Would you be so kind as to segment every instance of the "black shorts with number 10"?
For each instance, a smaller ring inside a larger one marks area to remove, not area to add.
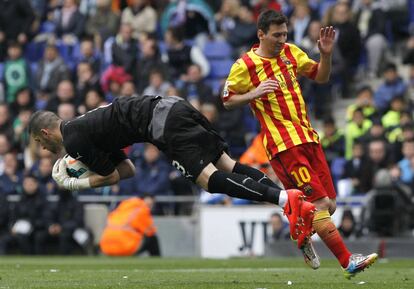
[[[225,142],[213,128],[209,121],[197,110],[185,101],[180,101],[173,105],[166,120],[165,127],[164,137],[166,145],[164,152],[172,161],[172,165],[180,171],[185,177],[195,181],[203,169],[210,163],[215,164],[224,152],[228,148]]]

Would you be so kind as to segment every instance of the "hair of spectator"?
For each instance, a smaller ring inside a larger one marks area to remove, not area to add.
[[[178,42],[182,42],[184,39],[184,28],[180,26],[176,27],[171,27],[168,29],[171,33],[172,38],[176,40]]]
[[[279,25],[283,24],[288,23],[288,19],[285,15],[280,12],[273,10],[266,10],[259,15],[257,26],[258,29],[263,31],[266,34],[272,24]]]
[[[56,128],[60,119],[55,113],[47,111],[36,111],[31,117],[29,123],[28,130],[30,135],[37,135],[40,133],[41,129],[46,129],[44,128],[51,129]]]

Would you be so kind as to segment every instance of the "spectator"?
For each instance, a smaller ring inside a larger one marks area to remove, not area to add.
[[[352,159],[347,160],[344,166],[344,173],[341,179],[338,183],[338,194],[341,196],[347,196],[352,195],[361,194],[366,192],[367,188],[362,187],[363,182],[362,178],[363,176],[362,172],[363,168],[363,165],[367,162],[365,154],[366,150],[364,144],[358,141],[353,142],[352,155]]]
[[[359,108],[353,111],[352,121],[349,122],[346,127],[345,138],[345,155],[346,159],[350,159],[352,154],[352,149],[354,140],[360,137],[366,133],[372,125],[372,122],[369,120],[364,118],[363,111],[363,110]]]
[[[361,190],[364,194],[369,191],[373,188],[373,181],[378,171],[382,169],[386,169],[390,166],[389,157],[387,143],[382,140],[374,140],[369,143],[368,150],[368,157],[367,161],[362,164],[361,179]]]
[[[10,252],[10,248],[14,245],[18,247],[18,252],[25,254],[33,254],[34,252],[33,239],[35,234],[40,230],[44,229],[45,225],[43,214],[46,208],[46,201],[41,191],[40,191],[37,179],[31,175],[26,175],[23,180],[23,190],[20,201],[16,202],[12,211],[11,224],[11,228],[9,232],[1,237],[0,242],[0,252],[6,253]]]
[[[132,0],[130,6],[123,10],[121,18],[121,22],[130,24],[133,30],[132,34],[135,39],[140,40],[144,33],[154,33],[156,29],[157,23],[157,14],[154,8],[150,4],[150,0]]]
[[[74,104],[70,103],[62,103],[58,105],[57,113],[60,118],[65,121],[75,118],[76,114],[76,108]]]
[[[35,108],[35,97],[32,90],[28,87],[21,87],[16,93],[15,101],[9,105],[10,109],[10,111],[15,118],[22,110],[34,110]]]
[[[52,175],[52,170],[54,162],[53,158],[47,157],[42,157],[34,164],[30,170],[31,174],[36,177],[39,182],[39,186],[41,191],[45,193],[47,195],[55,195],[57,192],[57,185],[55,181],[53,180]]]
[[[338,50],[333,50],[332,56],[331,79],[334,80],[324,84],[317,83],[305,77],[299,78],[299,82],[302,88],[302,91],[306,101],[309,105],[309,109],[313,112],[313,116],[317,119],[322,119],[330,116],[332,110],[333,94],[334,93],[333,84],[337,79],[342,78],[343,69],[342,64],[342,58]],[[300,45],[312,60],[320,61],[320,54],[318,45],[319,36],[322,25],[320,21],[312,21],[309,25],[307,33]]]
[[[236,16],[235,20],[234,27],[228,29],[226,37],[226,41],[233,47],[233,55],[239,55],[240,52],[248,50],[257,40],[256,22],[255,22],[253,14],[247,7],[241,6],[238,10],[237,18]]]
[[[413,122],[411,122],[401,126],[401,130],[399,134],[395,134],[397,135],[393,138],[390,138],[390,135],[388,139],[391,139],[392,157],[393,162],[397,162],[403,158],[402,151],[402,145],[405,140],[407,140],[414,139],[414,129]]]
[[[346,120],[349,121],[352,119],[353,112],[358,108],[362,109],[365,118],[373,120],[373,118],[377,116],[377,113],[376,108],[374,103],[373,92],[371,86],[367,85],[363,85],[357,89],[356,94],[356,98],[354,102],[350,105],[347,107],[346,114]]]
[[[13,135],[14,133],[12,125],[12,120],[9,109],[8,105],[5,103],[0,103],[0,135],[5,135],[9,139],[13,139]]]
[[[57,47],[53,45],[48,45],[45,50],[43,58],[44,59],[39,62],[39,66],[36,75],[36,86],[38,90],[38,94],[37,100],[38,102],[36,106],[39,109],[43,109],[45,105],[50,96],[50,94],[54,92],[61,81],[64,80],[70,79],[70,74],[68,69],[62,58],[60,56]]]
[[[22,152],[28,144],[30,140],[29,141],[29,136],[27,128],[28,128],[29,121],[33,111],[30,109],[22,109],[19,113],[15,119],[13,123],[14,135],[14,144],[16,148],[17,148],[19,152]]]
[[[16,98],[16,94],[18,90],[29,85],[30,74],[28,65],[26,61],[22,56],[22,49],[21,45],[16,42],[9,45],[7,52],[8,56],[8,60],[4,63],[4,76],[3,76],[6,93],[6,102],[10,104],[14,102]]]
[[[358,142],[359,141],[364,145],[365,149],[367,149],[370,142],[374,140],[382,140],[386,142],[388,141],[386,137],[386,131],[380,120],[375,119],[372,123],[372,124],[368,131],[358,138]]]
[[[338,230],[342,236],[346,239],[354,239],[356,236],[356,224],[354,216],[351,210],[344,210],[342,217],[341,222],[338,228]]]
[[[397,164],[400,172],[399,179],[401,181],[405,184],[410,185],[412,181],[414,178],[414,171],[412,168],[411,163],[411,159],[413,159],[414,155],[414,139],[408,139],[410,140],[405,140],[403,143],[402,149],[403,159],[398,162]]]
[[[209,64],[206,58],[200,48],[196,46],[190,46],[184,42],[184,36],[183,31],[181,27],[177,27],[175,28],[169,28],[166,32],[164,36],[165,42],[167,47],[166,52],[163,56],[164,60],[168,63],[171,71],[171,75],[173,79],[178,79],[182,77],[186,72],[188,67],[192,64],[198,64],[201,68],[203,78],[209,74],[210,68]]]
[[[273,213],[270,218],[271,232],[269,243],[277,243],[278,241],[291,239],[290,238],[289,227],[288,223],[284,222],[281,215],[278,213]]]
[[[80,45],[80,49],[78,58],[76,60],[78,64],[82,62],[85,62],[90,64],[94,73],[99,75],[101,71],[101,61],[99,53],[96,51],[94,43],[92,39],[88,38],[84,38],[81,42]]]
[[[56,19],[57,20],[56,31],[56,36],[61,39],[62,39],[65,44],[72,45],[76,44],[80,40],[84,33],[85,28],[86,20],[85,16],[79,11],[78,6],[78,0],[64,0],[62,9],[60,10]]]
[[[5,154],[3,158],[4,164],[4,171],[2,175],[0,175],[0,190],[2,195],[17,194],[22,185],[23,176],[23,172],[19,169],[19,165],[17,159],[16,154],[10,152]]]
[[[356,26],[351,21],[351,12],[347,3],[339,2],[333,6],[332,19],[332,23],[326,23],[329,25],[333,25],[337,33],[336,44],[343,60],[342,64],[343,70],[342,96],[347,98],[350,97],[350,87],[353,82],[353,76],[359,62],[361,51],[361,39],[360,34]]]
[[[257,4],[253,6],[253,11],[255,20],[257,23],[258,17],[260,14],[262,12],[269,9],[277,11],[281,11],[281,5],[277,2],[280,2],[277,0],[260,0],[255,3]]]
[[[330,166],[333,160],[337,158],[343,158],[345,155],[345,140],[344,135],[342,131],[336,127],[335,121],[333,117],[328,117],[324,119],[323,128],[323,133],[320,140],[321,144],[323,148],[328,165]]]
[[[121,67],[129,74],[134,76],[136,72],[136,68],[138,55],[139,51],[137,43],[137,40],[133,38],[132,33],[132,28],[130,24],[123,23],[120,28],[119,32],[116,37],[111,47],[112,59],[112,64],[115,66]]]
[[[88,62],[80,62],[77,66],[77,72],[76,76],[77,76],[76,88],[77,94],[76,98],[78,103],[82,103],[85,101],[86,93],[92,89],[96,90],[100,90],[100,83],[99,74],[94,71],[92,65]]]
[[[385,113],[381,119],[384,128],[390,131],[394,129],[400,125],[400,120],[401,114],[407,105],[402,97],[397,96],[392,99],[390,103],[390,109]]]
[[[149,74],[149,86],[146,87],[143,92],[143,95],[166,95],[168,88],[172,85],[167,81],[165,81],[163,74],[163,72],[157,69],[153,69]]]
[[[229,36],[230,32],[234,29],[241,5],[240,0],[225,0],[221,2],[220,10],[215,14],[215,19],[217,23],[218,29],[221,35],[225,37],[227,40],[227,36]]]
[[[372,0],[362,0],[360,7],[356,10],[355,17],[355,23],[359,31],[360,31],[362,40],[368,55],[368,75],[371,77],[379,76],[381,60],[383,60],[388,44],[385,37],[386,33],[386,24],[387,18],[381,6],[381,4]]]
[[[49,100],[46,105],[45,110],[56,112],[58,107],[61,103],[70,103],[78,107],[79,101],[76,97],[73,84],[70,80],[62,80],[58,85],[56,92],[56,95]]]
[[[138,61],[137,68],[137,89],[138,93],[142,93],[145,88],[149,85],[149,73],[155,69],[163,71],[166,79],[168,79],[168,68],[165,63],[161,60],[161,56],[158,47],[156,39],[152,38],[147,38],[140,41],[141,52],[141,56]]]
[[[394,63],[390,63],[385,66],[383,73],[383,81],[375,92],[374,97],[375,105],[381,114],[382,113],[386,112],[389,108],[390,103],[393,98],[398,96],[400,97],[404,97],[408,87],[404,80],[399,76],[397,71],[397,67]]]
[[[188,67],[187,72],[183,77],[182,80],[177,86],[180,90],[180,95],[193,105],[195,108],[199,109],[201,104],[206,103],[212,103],[217,102],[213,96],[211,87],[205,84],[202,78],[201,69],[200,65],[193,64]]]
[[[130,97],[136,94],[137,93],[135,85],[133,81],[132,80],[130,81],[126,81],[122,84],[121,89],[121,96],[125,96]]]
[[[80,234],[81,243],[86,245],[89,235],[84,229],[84,213],[83,206],[73,195],[72,191],[62,190],[58,190],[59,199],[57,203],[48,203],[47,207],[44,211],[45,226],[43,230],[40,230],[35,233],[34,244],[36,254],[41,254],[50,253],[50,242],[54,243],[58,245],[58,253],[61,255],[68,255],[74,251],[77,246],[77,239],[79,239],[75,236]]]
[[[171,2],[164,10],[162,14],[160,23],[161,29],[161,33],[165,34],[168,29],[167,28],[183,27],[183,38],[199,40],[201,42],[206,35],[214,36],[216,33],[216,28],[214,18],[214,13],[206,0],[180,0]]]
[[[97,108],[100,106],[107,104],[107,102],[105,102],[103,94],[98,90],[94,89],[90,89],[86,94],[85,101],[78,109],[81,114],[83,114],[89,111]]]
[[[89,17],[86,23],[86,33],[92,36],[95,44],[97,48],[101,50],[103,45],[107,39],[116,34],[119,28],[119,22],[120,18],[117,14],[110,10],[111,0],[96,0],[96,12],[93,16]]]
[[[163,156],[155,146],[151,144],[145,145],[144,158],[136,163],[135,187],[135,191],[138,196],[142,196],[146,194],[150,194],[156,196],[163,196],[172,194],[169,176],[171,169],[169,163],[165,160]],[[155,209],[156,213],[163,214],[171,213],[172,208],[169,204],[165,205],[159,204]]]
[[[6,55],[7,49],[7,45],[9,41],[17,41],[21,45],[26,44],[29,40],[31,32],[30,29],[35,17],[29,1],[27,0],[15,0],[11,1],[7,0],[1,0],[0,3],[0,62],[4,61]]]
[[[311,10],[307,2],[298,2],[294,7],[293,12],[289,20],[290,27],[289,31],[288,39],[292,40],[292,42],[299,46],[300,46],[306,36],[309,29],[309,26],[312,20]]]
[[[100,241],[100,248],[104,254],[112,256],[129,256],[139,254],[147,250],[151,256],[160,256],[160,251],[158,243],[158,239],[156,234],[157,230],[154,225],[151,210],[154,204],[154,197],[146,195],[141,199],[136,197],[127,199],[121,202],[117,208],[109,214],[106,227]]]

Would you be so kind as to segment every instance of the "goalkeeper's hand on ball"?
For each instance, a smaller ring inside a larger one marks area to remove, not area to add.
[[[89,178],[78,179],[73,177],[70,177],[67,172],[67,166],[65,161],[61,158],[55,162],[55,163],[53,167],[52,174],[53,179],[55,180],[59,187],[63,188],[70,191],[86,189],[91,188]]]

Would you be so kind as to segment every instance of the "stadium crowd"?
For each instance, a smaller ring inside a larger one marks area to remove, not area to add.
[[[1,231],[7,233],[15,221],[24,218],[40,221],[33,226],[43,230],[52,216],[42,216],[43,206],[49,206],[45,196],[61,194],[51,176],[54,159],[48,152],[29,140],[26,128],[31,114],[38,109],[52,110],[66,121],[107,103],[118,97],[128,97],[135,94],[179,95],[189,101],[206,116],[229,145],[231,155],[246,163],[259,167],[274,177],[257,136],[259,127],[247,107],[228,111],[222,107],[220,92],[233,62],[256,42],[256,20],[261,10],[269,8],[283,11],[289,18],[289,40],[307,52],[311,58],[318,58],[317,40],[321,26],[333,25],[337,33],[331,81],[323,86],[306,80],[301,83],[311,117],[321,122],[321,139],[340,197],[366,193],[390,187],[406,205],[412,202],[414,187],[414,127],[412,100],[414,85],[414,1],[410,0],[215,0],[113,0],[0,0],[0,6],[0,164],[0,206],[4,207]],[[137,168],[136,176],[115,186],[79,192],[78,195],[193,195],[196,189],[175,171],[153,145],[133,145],[125,150]],[[334,115],[335,101],[353,99],[341,119]],[[207,203],[241,203],[215,196],[201,199]],[[158,206],[158,214],[174,214],[174,206]],[[7,203],[7,195],[21,195],[21,201],[11,204]],[[18,206],[27,206],[40,216],[18,215],[31,212]],[[407,205],[397,209],[407,210]],[[382,178],[375,178],[380,171]]]

